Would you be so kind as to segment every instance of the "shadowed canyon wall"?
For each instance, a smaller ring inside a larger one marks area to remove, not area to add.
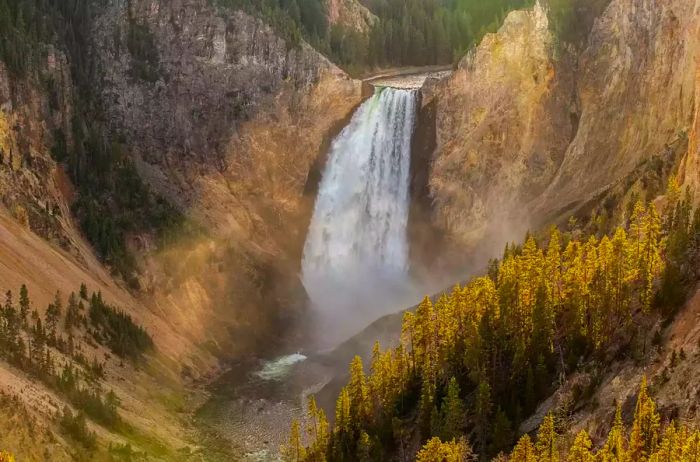
[[[186,240],[149,258],[144,286],[153,293],[156,305],[169,316],[170,321],[200,341],[214,342],[218,353],[231,354],[270,345],[268,335],[285,327],[304,308],[305,294],[296,274],[312,202],[304,197],[308,174],[326,146],[326,139],[361,101],[361,86],[304,43],[293,48],[259,20],[240,12],[218,11],[204,0],[167,2],[143,1],[115,3],[98,18],[94,32],[98,62],[103,71],[102,98],[112,132],[126,140],[141,176],[155,190],[206,230],[202,236]],[[155,49],[153,62],[139,63],[127,44],[134,27],[150,37]],[[135,75],[141,65],[150,66],[155,75],[151,78]],[[134,239],[140,250],[149,251],[148,239]]]

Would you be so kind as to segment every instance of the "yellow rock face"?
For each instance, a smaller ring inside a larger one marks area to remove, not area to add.
[[[700,135],[700,60],[698,63],[698,71],[696,71],[696,83],[694,99],[695,105],[693,122],[689,134],[689,145],[687,154],[681,165],[681,173],[680,177],[684,184],[688,186],[695,192],[696,206],[700,197],[700,146],[698,138]]]
[[[435,224],[445,230],[452,240],[463,245],[493,240],[499,249],[505,239],[519,239],[526,229],[568,216],[591,198],[626,176],[642,161],[665,153],[666,148],[691,128],[696,111],[700,23],[696,0],[612,0],[594,25],[582,50],[558,49],[548,27],[546,12],[537,5],[532,11],[513,11],[497,34],[487,35],[479,46],[461,62],[454,76],[437,89],[437,143],[430,182]],[[699,183],[696,139],[691,131],[691,150],[684,176],[689,184]]]
[[[470,244],[489,234],[497,241],[518,236],[528,224],[523,217],[514,220],[512,215],[522,209],[517,205],[543,190],[554,175],[573,130],[568,115],[568,103],[558,95],[571,87],[570,74],[554,72],[556,64],[552,56],[552,40],[548,27],[546,13],[539,6],[531,11],[518,11],[511,13],[498,33],[487,35],[477,49],[462,60],[454,74],[437,89],[437,147],[434,157],[430,184],[435,206],[434,219],[459,245]],[[500,231],[498,237],[492,234],[494,230]]]

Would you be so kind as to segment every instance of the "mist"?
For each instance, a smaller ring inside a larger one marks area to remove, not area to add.
[[[328,163],[323,174],[304,250],[302,265],[302,278],[312,303],[312,314],[317,334],[315,342],[321,348],[334,346],[359,330],[378,317],[413,303],[420,293],[409,275],[409,252],[407,226],[410,203],[409,184],[411,143],[416,117],[417,91],[377,87],[374,95],[361,106],[331,146]]]

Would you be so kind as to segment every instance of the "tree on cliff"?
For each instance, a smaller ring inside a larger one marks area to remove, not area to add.
[[[462,440],[453,440],[446,442],[442,442],[437,436],[428,441],[418,453],[416,457],[416,462],[466,462],[471,455],[471,450],[467,444]]]

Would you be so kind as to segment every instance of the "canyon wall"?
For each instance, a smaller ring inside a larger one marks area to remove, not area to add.
[[[461,61],[452,77],[441,84],[436,93],[436,142],[429,182],[434,224],[448,235],[454,247],[475,246],[491,255],[507,239],[519,240],[525,231],[552,222],[561,222],[580,211],[584,205],[622,182],[634,169],[655,156],[664,158],[674,145],[682,141],[692,126],[698,68],[700,7],[696,0],[675,0],[664,2],[649,0],[612,0],[595,22],[587,38],[578,48],[560,42],[551,32],[546,11],[539,3],[531,10],[511,13],[497,34],[487,35],[479,46]],[[672,163],[678,159],[664,159]]]
[[[266,354],[294,335],[294,321],[305,307],[305,293],[298,277],[300,257],[314,198],[313,175],[317,175],[328,145],[363,98],[361,84],[353,80],[304,42],[293,43],[260,20],[239,11],[215,9],[207,0],[145,1],[112,1],[97,8],[87,35],[88,55],[71,56],[50,43],[24,78],[12,73],[0,62],[0,195],[4,208],[0,212],[0,289],[16,291],[26,282],[34,305],[41,314],[58,290],[64,298],[83,283],[123,310],[152,335],[155,345],[145,364],[131,364],[86,341],[88,357],[105,358],[105,388],[116,391],[122,417],[149,441],[127,439],[89,423],[103,442],[130,443],[143,450],[152,443],[174,450],[189,446],[195,437],[188,418],[203,397],[193,386],[214,377],[221,369],[220,359],[244,358],[252,352]],[[91,122],[105,126],[110,140],[119,143],[148,188],[177,208],[195,231],[176,235],[164,247],[149,227],[126,236],[140,271],[140,291],[132,291],[102,263],[85,237],[70,209],[78,193],[55,155],[57,146],[69,151],[75,144],[72,127],[77,90],[71,75],[71,59],[80,59],[96,73],[90,88],[97,96]],[[52,431],[54,413],[68,402],[3,362],[0,366],[0,391],[19,396],[42,428]],[[56,460],[69,460],[70,442],[61,436],[52,445]],[[40,460],[42,443],[24,451],[12,448],[21,458]],[[12,431],[21,436],[22,426]]]
[[[88,56],[74,57],[89,62],[83,67],[96,69],[92,90],[98,95],[99,109],[92,115],[97,123],[104,124],[112,141],[120,144],[148,188],[176,207],[196,231],[171,240],[164,248],[148,228],[126,237],[141,270],[139,301],[192,342],[181,351],[191,350],[191,344],[204,345],[213,353],[234,356],[256,348],[255,341],[269,346],[269,332],[277,334],[304,308],[305,294],[298,278],[300,257],[314,198],[314,183],[329,143],[363,99],[361,83],[352,79],[303,41],[294,44],[257,18],[236,10],[218,9],[206,0],[152,1],[114,1],[95,9],[88,33]],[[15,76],[0,63],[0,196],[8,212],[23,225],[88,267],[97,261],[93,251],[84,240],[70,209],[77,189],[51,151],[73,149],[74,89],[70,58],[57,47],[48,43],[45,58],[37,61],[27,77]],[[53,292],[42,289],[41,305],[51,300]]]
[[[362,33],[367,33],[372,25],[377,21],[377,17],[373,15],[370,11],[357,0],[331,0],[327,1],[329,22],[333,25],[338,25]]]
[[[194,363],[202,374],[216,372],[218,365],[214,357],[180,332],[176,332],[164,317],[151,310],[140,300],[124,288],[98,258],[90,244],[86,242],[70,210],[75,190],[62,166],[56,163],[52,151],[56,146],[56,133],[60,130],[68,135],[64,143],[72,143],[70,126],[74,113],[74,90],[68,58],[57,49],[50,47],[45,60],[37,62],[30,76],[19,76],[0,63],[0,236],[0,286],[3,292],[12,291],[16,303],[21,284],[27,286],[32,307],[43,317],[48,304],[53,303],[57,294],[65,305],[69,293],[78,291],[82,283],[91,291],[100,292],[105,300],[127,313],[155,339],[157,350],[150,353],[148,370],[114,355],[110,349],[86,337],[76,336],[74,343],[88,359],[97,361],[104,366],[103,386],[115,392],[120,402],[120,413],[135,434],[144,434],[174,449],[189,444],[190,432],[174,415],[173,403],[184,399],[187,380],[180,374]],[[53,461],[73,460],[70,440],[55,428],[56,413],[71,405],[68,399],[4,361],[0,361],[0,391],[3,401],[0,412],[2,444],[24,460],[44,460],[49,449]],[[111,434],[91,422],[88,428],[98,431],[101,439],[116,444],[124,444],[124,437]],[[52,356],[58,368],[66,360],[65,355],[53,349]],[[19,421],[13,410],[26,406]],[[5,408],[8,399],[16,400]],[[32,77],[41,76],[41,83]],[[182,365],[173,362],[182,359]]]
[[[687,156],[683,159],[680,170],[682,182],[698,193],[700,190],[700,144],[698,138],[700,135],[700,59],[697,63],[695,90],[694,97],[694,111],[693,122],[689,134]],[[695,198],[697,205],[700,195],[696,194]]]
[[[103,11],[94,28],[95,55],[103,76],[101,84],[102,99],[112,134],[124,139],[144,181],[206,231],[199,236],[181,240],[170,248],[148,253],[152,246],[146,236],[135,236],[133,243],[137,251],[148,254],[143,285],[150,292],[158,310],[163,311],[178,330],[187,332],[200,342],[214,342],[216,351],[230,355],[270,345],[268,333],[281,331],[304,307],[305,294],[296,274],[313,198],[305,196],[307,177],[317,159],[322,155],[330,139],[361,100],[361,86],[306,44],[292,45],[260,20],[239,11],[216,10],[207,1],[164,1],[115,2]],[[135,29],[153,48],[148,63],[129,49]],[[151,70],[145,75],[138,75],[144,65]]]

